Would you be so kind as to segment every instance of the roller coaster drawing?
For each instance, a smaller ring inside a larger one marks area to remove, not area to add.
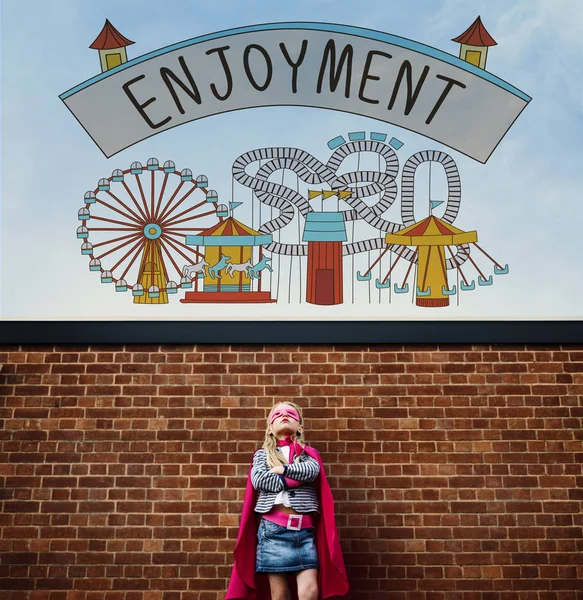
[[[477,231],[465,232],[452,225],[458,216],[461,200],[461,180],[455,160],[445,152],[428,150],[415,153],[406,160],[401,175],[400,223],[383,217],[397,200],[400,163],[397,152],[404,144],[393,137],[387,144],[385,134],[372,132],[368,140],[365,132],[353,132],[348,135],[349,142],[341,135],[327,143],[333,153],[325,164],[301,149],[277,147],[255,150],[243,154],[235,160],[232,171],[234,180],[253,191],[256,198],[267,207],[278,210],[280,214],[259,226],[260,232],[273,234],[290,225],[295,216],[305,221],[303,243],[285,243],[274,241],[263,249],[273,254],[307,259],[307,301],[316,304],[340,304],[343,300],[343,262],[345,257],[379,251],[379,255],[363,273],[346,264],[352,282],[370,282],[374,268],[380,269],[383,257],[389,254],[390,266],[385,274],[375,279],[375,288],[380,291],[390,287],[397,294],[413,293],[417,306],[433,307],[448,306],[452,296],[475,289],[475,282],[467,273],[468,264],[477,270],[479,286],[491,285],[493,280],[471,255],[473,246],[494,265],[494,275],[509,273],[508,265],[503,266],[477,245]],[[415,176],[419,167],[426,163],[441,166],[447,183],[447,197],[445,201],[431,200],[431,189],[427,217],[415,221]],[[360,165],[360,156],[363,152],[378,156],[378,170],[355,170],[339,173],[343,163],[356,154]],[[348,241],[346,225],[363,221],[378,234],[373,237]],[[296,175],[296,189],[275,181],[277,174],[287,170]],[[323,211],[324,200],[334,196],[338,199],[338,209]],[[405,265],[406,274],[401,283],[394,281],[397,265]],[[322,196],[322,211],[318,214],[309,200]],[[308,189],[307,197],[299,192],[299,181],[310,187],[319,187],[320,191]],[[432,214],[441,204],[445,204],[441,218]],[[418,284],[410,286],[408,280],[414,270]],[[254,163],[259,164],[254,176],[248,171]],[[448,272],[462,283],[451,284]],[[323,290],[310,295],[312,288]],[[347,207],[340,210],[341,203]]]

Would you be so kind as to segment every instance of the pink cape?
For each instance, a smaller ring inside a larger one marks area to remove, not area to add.
[[[305,446],[305,451],[320,463],[320,473],[314,482],[320,503],[320,517],[316,526],[316,544],[319,562],[318,584],[319,590],[319,600],[335,598],[347,595],[349,588],[334,513],[334,503],[331,490],[326,478],[323,464],[319,454],[313,447]],[[251,482],[251,470],[250,468],[245,494],[239,531],[234,553],[234,564],[225,600],[271,600],[270,588],[267,574],[255,572],[257,544],[257,534],[260,516],[254,512],[258,494]],[[297,600],[297,590],[295,590],[295,577],[290,577],[292,600]]]

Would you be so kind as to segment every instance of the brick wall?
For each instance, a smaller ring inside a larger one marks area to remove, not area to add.
[[[322,452],[334,493],[339,529],[354,600],[583,599],[583,347],[411,347],[184,346],[64,347],[0,348],[0,418],[0,591],[0,597],[18,600],[222,600],[230,570],[248,463],[263,435],[266,412],[276,400],[291,399],[304,407],[308,440]]]

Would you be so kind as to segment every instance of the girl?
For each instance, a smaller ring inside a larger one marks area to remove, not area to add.
[[[301,408],[292,402],[275,404],[269,414],[263,447],[255,452],[249,473],[238,537],[234,553],[234,566],[225,600],[288,600],[291,587],[292,597],[301,600],[315,600],[341,597],[349,591],[335,520],[333,499],[319,454],[314,448],[306,445]]]

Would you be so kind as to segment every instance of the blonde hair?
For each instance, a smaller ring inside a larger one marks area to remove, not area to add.
[[[284,465],[289,464],[283,455],[283,454],[276,451],[277,443],[277,439],[275,435],[270,432],[270,422],[273,412],[281,406],[286,405],[290,406],[296,410],[300,419],[300,425],[303,425],[302,409],[293,402],[284,401],[274,405],[269,414],[267,420],[267,424],[263,448],[265,449],[267,462],[269,467],[273,468],[279,465]],[[302,431],[301,441],[302,447],[307,444],[304,431]],[[294,462],[299,462],[299,456],[295,456]],[[295,441],[299,441],[295,436],[291,436]]]

